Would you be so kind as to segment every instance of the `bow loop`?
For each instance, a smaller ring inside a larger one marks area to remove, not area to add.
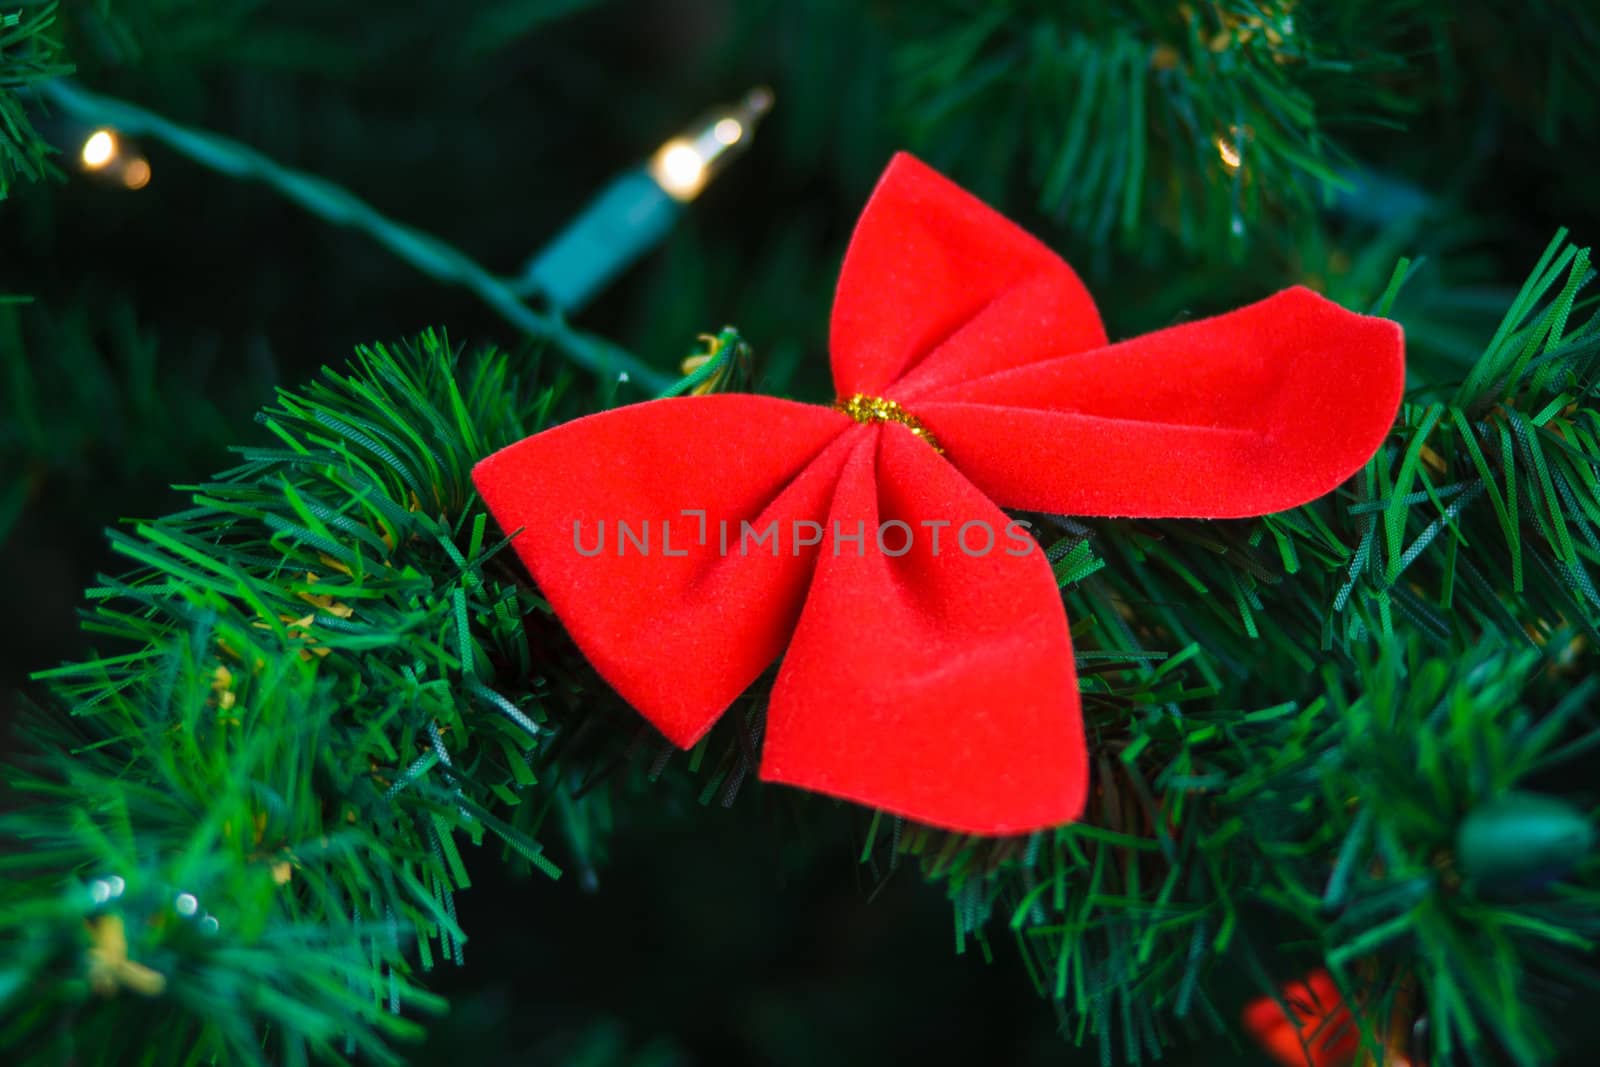
[[[843,398],[857,393],[903,399],[920,388],[1104,344],[1106,338],[1092,299],[1073,271],[1035,238],[915,158],[901,152],[892,160],[862,214],[845,257],[834,301],[830,340],[835,393]]]
[[[839,435],[852,424],[842,415],[820,407],[752,395],[723,394],[655,401],[581,418],[523,440],[494,454],[474,468],[474,482],[540,589],[581,650],[606,681],[677,745],[688,748],[783,650],[800,609],[815,561],[816,547],[795,545],[785,530],[824,518],[845,451]],[[763,448],[729,447],[756,432],[766,435]]]
[[[961,470],[1002,506],[1082,516],[1232,518],[1265,514],[1297,506],[1337,488],[1373,454],[1390,430],[1404,387],[1403,343],[1398,323],[1350,312],[1304,288],[1294,288],[1230,313],[1162,330],[1110,346],[963,380],[919,398],[913,408]]]

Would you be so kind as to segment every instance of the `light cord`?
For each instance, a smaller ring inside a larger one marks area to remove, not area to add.
[[[189,128],[138,106],[80,88],[59,77],[37,85],[37,92],[77,119],[89,124],[109,126],[126,134],[152,137],[203,166],[233,177],[259,180],[311,213],[327,221],[360,230],[425,275],[439,281],[466,287],[518,329],[553,346],[573,363],[607,380],[630,382],[646,392],[659,392],[675,382],[608,340],[572,328],[564,319],[535,311],[521,301],[511,283],[492,274],[463,253],[435,237],[387,217],[349,191],[324,179],[286,167],[247,145],[214,133]]]

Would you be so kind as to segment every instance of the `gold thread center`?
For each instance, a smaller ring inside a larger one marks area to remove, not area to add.
[[[857,393],[847,399],[840,399],[835,402],[834,408],[862,424],[878,422],[893,422],[904,426],[932,447],[936,453],[943,454],[943,449],[919,419],[894,400]]]

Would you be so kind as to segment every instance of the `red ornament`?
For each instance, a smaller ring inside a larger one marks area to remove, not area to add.
[[[1403,389],[1402,337],[1395,322],[1355,315],[1300,287],[1237,311],[1110,345],[1090,297],[1073,271],[1038,241],[908,154],[891,162],[860,221],[843,264],[831,327],[834,408],[739,393],[658,400],[581,418],[508,446],[474,468],[476,487],[578,646],[612,686],[678,746],[691,747],[756,676],[783,655],[768,712],[761,778],[827,793],[945,828],[988,834],[1022,833],[1076,819],[1086,800],[1088,764],[1067,621],[1049,563],[999,506],[1081,516],[1246,517],[1296,506],[1332,490],[1370,458],[1391,426]]]
[[[1285,1067],[1350,1067],[1359,1049],[1359,1036],[1354,1019],[1328,972],[1318,969],[1303,980],[1286,984],[1281,991],[1282,998],[1294,1012],[1291,1019],[1277,999],[1269,997],[1258,998],[1245,1007],[1244,1027],[1274,1059]]]

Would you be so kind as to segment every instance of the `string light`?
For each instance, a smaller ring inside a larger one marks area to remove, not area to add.
[[[757,87],[738,102],[712,110],[683,132],[660,145],[647,161],[616,176],[583,211],[530,260],[511,288],[520,297],[539,295],[553,308],[570,313],[582,307],[615,276],[663,239],[684,209],[732,160],[748,148],[758,123],[775,103],[771,90]]]
[[[763,87],[751,91],[739,103],[707,115],[688,131],[665,142],[652,157],[647,167],[650,177],[670,196],[681,203],[693,200],[747,142],[747,135],[772,107],[773,93]]]
[[[101,172],[113,180],[119,180],[129,190],[143,189],[150,182],[152,175],[150,163],[142,155],[125,153],[116,133],[109,128],[101,127],[92,131],[85,139],[79,153],[81,164],[86,171]]]
[[[118,147],[115,135],[109,130],[103,128],[95,130],[85,141],[80,152],[81,161],[87,170],[98,170],[104,168],[116,158]]]

